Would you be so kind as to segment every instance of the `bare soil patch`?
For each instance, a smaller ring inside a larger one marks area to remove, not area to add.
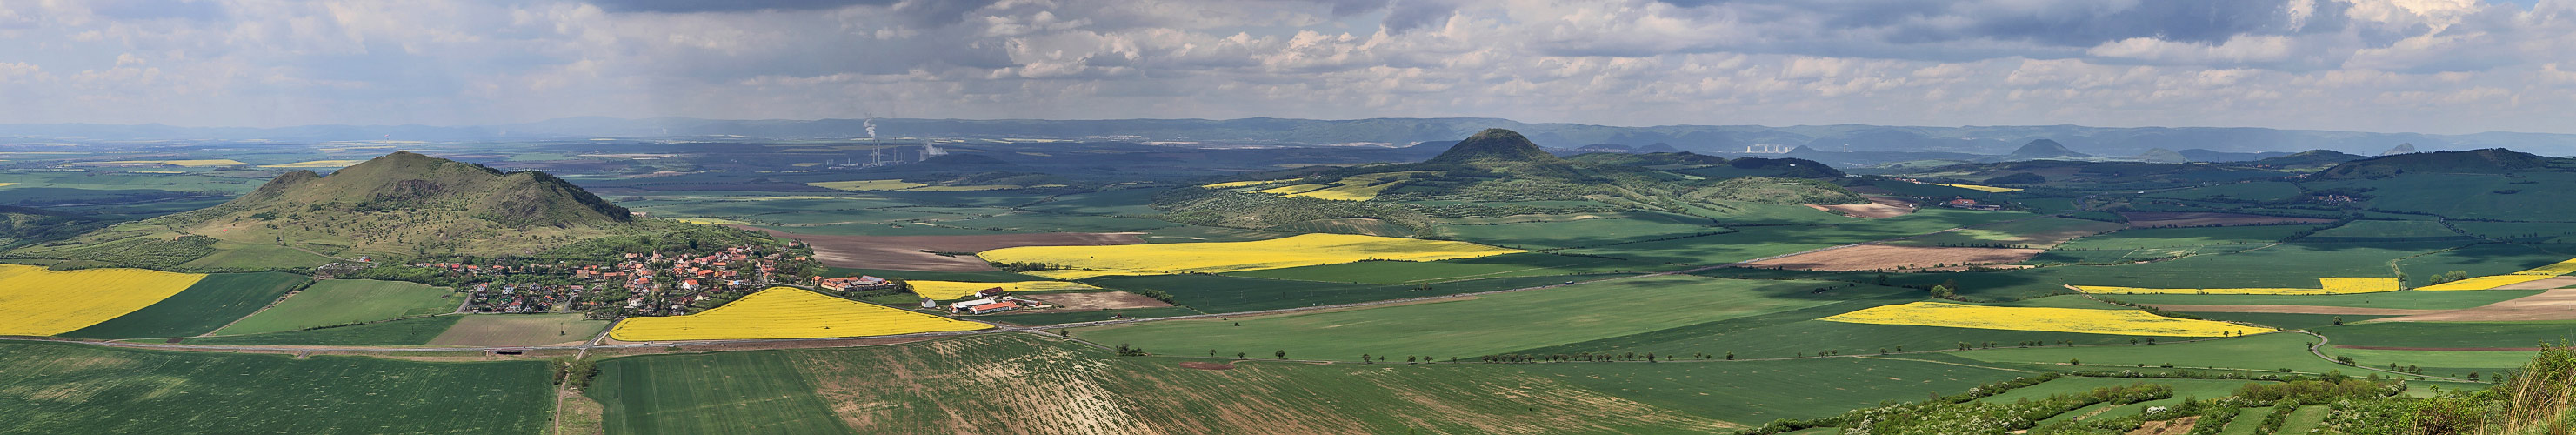
[[[1822,205],[1806,205],[1809,207],[1824,211],[1835,212],[1854,217],[1874,219],[1900,216],[1912,213],[1917,210],[1917,205],[1907,200],[1889,197],[1870,197],[1870,204]]]
[[[2548,290],[2541,294],[2504,301],[2478,307],[2426,314],[2377,319],[2370,322],[2501,321],[2561,320],[2576,320],[2576,289]]]
[[[2180,435],[2190,433],[2200,417],[2196,416],[2190,416],[2164,421],[2156,421],[2146,422],[2138,429],[2127,432],[2126,435]]]
[[[1180,367],[1203,370],[1230,370],[1235,368],[1234,364],[1226,363],[1189,361],[1191,362],[1183,362],[1179,363]]]
[[[1046,293],[1027,295],[1022,297],[1044,301],[1060,307],[1038,310],[1016,311],[1010,313],[1043,313],[1088,311],[1114,309],[1168,307],[1172,304],[1140,295],[1122,291],[1102,291],[1098,292]],[[1006,314],[994,320],[1008,320]]]
[[[606,326],[607,322],[583,320],[583,316],[578,314],[474,314],[467,317],[429,342],[433,346],[522,346],[577,345],[590,339]]]
[[[2512,284],[2498,287],[2495,289],[2518,290],[2544,290],[2557,289],[2576,286],[2576,276],[2560,276],[2534,281]]]
[[[2273,313],[2302,314],[2360,315],[2389,315],[2400,316],[2430,314],[2446,312],[2450,310],[2378,308],[2292,305],[2154,305],[2159,309],[2181,312]]]
[[[818,261],[828,266],[853,268],[957,272],[996,271],[987,261],[971,255],[944,256],[923,251],[948,252],[977,252],[994,249],[1027,246],[1094,246],[1140,244],[1144,241],[1133,233],[1046,233],[942,236],[868,236],[799,234],[757,227],[735,226],[739,228],[763,231],[773,235],[801,240],[813,245]]]
[[[2124,212],[2120,214],[2129,221],[2129,228],[2183,227],[2291,224],[2330,223],[2334,220],[2327,219],[2269,216],[2229,213],[2187,212]]]
[[[2012,263],[2028,259],[2044,251],[2037,249],[1947,247],[1920,247],[1877,245],[1862,245],[1741,264],[1737,267],[1825,271],[1860,271],[1934,268],[1967,265]]]

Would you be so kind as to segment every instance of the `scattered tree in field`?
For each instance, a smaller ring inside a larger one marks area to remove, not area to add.
[[[1246,355],[1245,353],[1239,352],[1237,354],[1237,358],[1240,359],[1245,359]]]
[[[2344,322],[2343,318],[2339,316],[2333,317],[2332,324],[2334,326],[2343,326]]]
[[[1724,359],[1730,361],[1735,359],[1735,355],[1733,352],[1729,352],[1724,355]]]
[[[1284,350],[1278,350],[1274,352],[1274,356],[1280,359],[1285,359],[1286,353]]]
[[[2074,366],[2080,366],[2081,364],[2079,359],[2070,358],[2069,365]]]

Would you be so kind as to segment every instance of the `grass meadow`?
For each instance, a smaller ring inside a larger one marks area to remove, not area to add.
[[[324,280],[318,281],[269,308],[216,331],[224,335],[241,335],[298,330],[326,326],[371,322],[406,317],[453,312],[461,302],[452,290],[407,282],[366,280]]]

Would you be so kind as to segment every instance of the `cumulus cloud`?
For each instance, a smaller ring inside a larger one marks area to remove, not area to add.
[[[2489,130],[2566,131],[2573,127],[2544,115],[2575,109],[2576,4],[2548,0],[2534,7],[2466,0],[1579,0],[752,0],[725,2],[661,0],[351,0],[328,2],[233,0],[0,1],[0,95],[47,104],[0,106],[0,122],[156,122],[192,125],[499,123],[574,116],[769,118],[888,116],[981,118],[1276,117],[1336,118],[1481,116],[1604,124],[2211,125],[2454,132]]]

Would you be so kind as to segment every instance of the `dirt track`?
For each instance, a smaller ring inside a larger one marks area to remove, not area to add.
[[[2125,212],[2119,213],[2128,220],[2130,228],[2188,227],[2312,223],[2332,223],[2332,219],[2304,218],[2225,213],[2183,212]]]
[[[2010,263],[2026,260],[2042,252],[2038,249],[1943,247],[1921,247],[1874,245],[1860,245],[1745,263],[1739,267],[1826,271],[1863,271],[1904,268],[1911,270],[1933,268],[1937,265],[1985,264]]]
[[[923,251],[952,252],[977,252],[994,249],[1027,246],[1093,246],[1139,244],[1144,241],[1132,233],[1047,233],[939,236],[861,236],[797,234],[763,228],[736,226],[740,228],[756,230],[813,244],[818,261],[828,266],[852,268],[958,272],[989,271],[997,270],[984,260],[970,255],[943,256]]]
[[[1871,204],[1825,205],[1815,205],[1811,204],[1807,206],[1815,209],[1834,212],[1856,217],[1874,219],[1900,216],[1912,213],[1917,210],[1916,205],[1906,200],[1888,197],[1870,197]]]
[[[1046,309],[1022,311],[1021,313],[1073,312],[1112,309],[1168,307],[1172,304],[1133,293],[1121,291],[1096,291],[1092,292],[1047,293],[1023,295],[1026,297],[1051,303],[1062,307]],[[994,320],[1008,321],[1008,315],[995,316]]]

